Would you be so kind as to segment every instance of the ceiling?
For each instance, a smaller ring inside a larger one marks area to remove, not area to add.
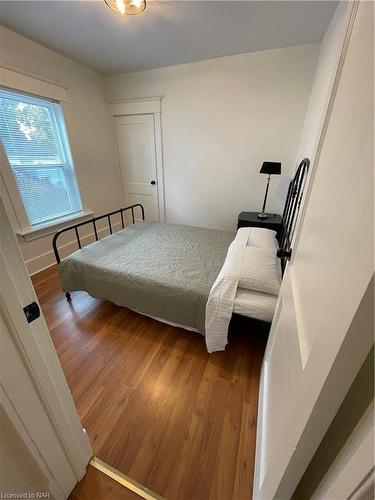
[[[267,49],[314,43],[322,40],[338,2],[328,1],[165,1],[149,1],[145,12],[137,16],[122,16],[112,11],[101,1],[0,1],[0,19],[2,24],[44,45],[105,75],[124,73]]]

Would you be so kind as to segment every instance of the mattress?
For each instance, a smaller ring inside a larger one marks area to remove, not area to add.
[[[240,288],[238,288],[236,292],[234,303],[233,312],[240,315],[268,322],[271,322],[276,308],[277,296],[266,293]]]
[[[211,288],[224,263],[229,246],[235,237],[235,233],[209,229],[154,222],[140,222],[103,239],[93,243],[74,253],[62,261],[58,268],[64,292],[85,291],[94,297],[103,299],[153,317],[162,318],[171,323],[186,326],[205,334],[205,313],[206,305]]]
[[[277,297],[269,294],[255,291],[238,288],[236,294],[234,302],[233,313],[250,318],[256,319],[267,322],[272,322],[273,317],[276,305]],[[153,319],[170,325],[176,327],[199,333],[197,329],[189,326],[168,321],[164,318],[146,315]],[[138,311],[134,311],[140,314],[145,314]]]

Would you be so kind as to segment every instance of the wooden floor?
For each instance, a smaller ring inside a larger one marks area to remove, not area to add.
[[[76,486],[67,500],[97,500],[101,499],[116,500],[143,500],[140,496],[116,482],[90,465],[89,465],[85,476]]]
[[[82,421],[89,434],[96,456],[158,494],[172,500],[223,500],[251,498],[254,460],[259,373],[266,340],[266,332],[237,326],[231,329],[229,346],[225,352],[208,354],[201,335],[166,325],[110,303],[92,298],[83,292],[75,292],[71,303],[67,302],[60,288],[57,271],[54,266],[34,276],[33,282],[64,371]]]

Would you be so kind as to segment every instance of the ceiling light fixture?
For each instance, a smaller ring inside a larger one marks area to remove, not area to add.
[[[139,14],[145,10],[146,6],[146,0],[105,0],[105,3],[114,11],[123,15],[135,15]]]

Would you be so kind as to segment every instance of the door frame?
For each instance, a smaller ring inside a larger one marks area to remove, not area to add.
[[[86,467],[93,454],[88,435],[83,428],[42,312],[39,318],[28,324],[22,308],[30,303],[38,301],[18,244],[3,203],[0,197],[0,229],[1,233],[0,258],[1,281],[0,294],[0,308],[12,342],[16,346],[18,357],[28,373],[33,386],[33,392],[42,403],[43,410],[27,407],[23,397],[24,386],[19,378],[13,383],[18,373],[2,372],[0,383],[1,402],[5,411],[20,435],[24,443],[49,480],[51,492],[57,499],[66,498],[75,485],[86,474]],[[47,440],[40,436],[39,422],[43,415],[48,417],[56,439]],[[57,454],[60,458],[57,466]]]
[[[365,495],[372,491],[374,487],[374,417],[374,400],[372,400],[369,406],[354,429],[338,456],[321,481],[313,495],[312,500],[318,500],[324,498],[349,498],[353,500],[357,500],[370,497]]]
[[[148,114],[153,116],[154,128],[156,169],[157,181],[158,203],[160,222],[166,222],[165,194],[164,179],[163,151],[162,144],[161,102],[162,97],[152,97],[150,98],[142,98],[109,102],[107,104],[109,112],[113,119],[113,129],[116,130],[115,125],[115,118],[123,116]],[[119,164],[120,162],[116,140],[117,155]]]

